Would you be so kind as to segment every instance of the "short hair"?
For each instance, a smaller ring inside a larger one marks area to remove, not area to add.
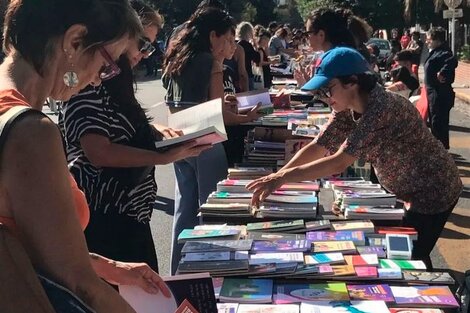
[[[197,10],[203,9],[204,8],[211,7],[216,8],[222,10],[226,10],[226,8],[225,4],[218,0],[204,0],[200,2],[196,9]]]
[[[237,27],[237,37],[241,39],[248,39],[248,36],[251,32],[254,36],[254,32],[252,24],[248,22],[241,22]]]
[[[117,41],[127,34],[132,38],[136,38],[142,34],[142,26],[135,12],[130,5],[128,0],[103,0],[99,1],[91,0],[72,1],[68,0],[44,0],[40,1],[26,0],[11,0],[5,15],[3,39],[4,37],[3,50],[7,54],[15,50],[42,76],[48,60],[54,57],[54,47],[58,41],[72,25],[81,24],[87,28],[87,32],[83,37],[83,44],[91,54],[99,47]]]
[[[270,30],[275,29],[279,28],[278,27],[278,23],[275,21],[271,21],[268,25],[268,27]]]
[[[433,40],[439,41],[443,43],[446,41],[446,30],[442,27],[432,27],[427,33],[429,37]]]
[[[163,17],[155,10],[140,0],[131,0],[130,2],[132,7],[136,11],[143,26],[156,26],[159,30],[162,29],[163,23]]]
[[[360,93],[365,93],[367,94],[371,92],[377,85],[378,81],[378,76],[371,72],[364,72],[366,73],[354,74],[356,75],[340,76],[336,78],[343,84],[354,83],[358,84]]]
[[[406,50],[402,50],[398,52],[397,52],[394,58],[395,61],[408,61],[412,62],[414,57],[413,52],[410,50],[404,49]]]

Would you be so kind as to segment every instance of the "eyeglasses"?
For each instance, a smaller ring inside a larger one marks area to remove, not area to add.
[[[103,66],[99,72],[100,78],[103,82],[104,81],[108,80],[120,74],[121,70],[109,54],[104,47],[100,47],[99,50],[102,56],[108,64]]]
[[[152,44],[152,43],[148,38],[144,37],[143,37],[139,39],[139,51],[147,57],[154,53],[156,50],[156,49]]]
[[[333,84],[333,85],[320,88],[316,90],[314,98],[320,99],[331,98],[332,96],[331,89],[337,84]]]

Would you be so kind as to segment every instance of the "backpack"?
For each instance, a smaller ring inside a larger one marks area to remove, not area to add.
[[[463,283],[459,286],[456,292],[456,296],[460,305],[460,309],[457,311],[460,313],[470,313],[470,270],[466,270]]]

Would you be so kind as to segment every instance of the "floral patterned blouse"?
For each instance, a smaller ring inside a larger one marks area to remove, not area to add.
[[[462,183],[460,179],[458,169],[450,154],[446,151],[441,143],[428,130],[415,107],[406,99],[396,94],[386,91],[379,85],[370,92],[367,108],[360,118],[353,117],[351,111],[334,112],[328,122],[315,140],[319,145],[323,146],[333,153],[340,149],[353,156],[371,163],[374,167],[378,178],[383,187],[396,195],[398,199],[405,201],[410,210],[422,214],[435,214],[446,211],[457,201],[462,190]]]

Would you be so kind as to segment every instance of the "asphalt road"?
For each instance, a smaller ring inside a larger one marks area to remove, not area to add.
[[[461,176],[465,186],[464,191],[456,208],[450,217],[445,229],[432,254],[433,261],[435,268],[451,269],[459,280],[465,270],[470,269],[470,211],[470,105],[458,101],[451,113],[451,152],[459,167]],[[174,190],[175,182],[172,164],[163,166],[158,166],[156,172],[156,178],[158,185],[158,201],[152,217],[151,225],[159,262],[160,274],[169,275],[169,268],[172,224],[174,205]],[[155,123],[167,124],[167,111],[165,105],[161,103],[164,97],[165,92],[160,79],[140,79],[137,84],[137,98],[147,110],[148,114],[153,117]]]

